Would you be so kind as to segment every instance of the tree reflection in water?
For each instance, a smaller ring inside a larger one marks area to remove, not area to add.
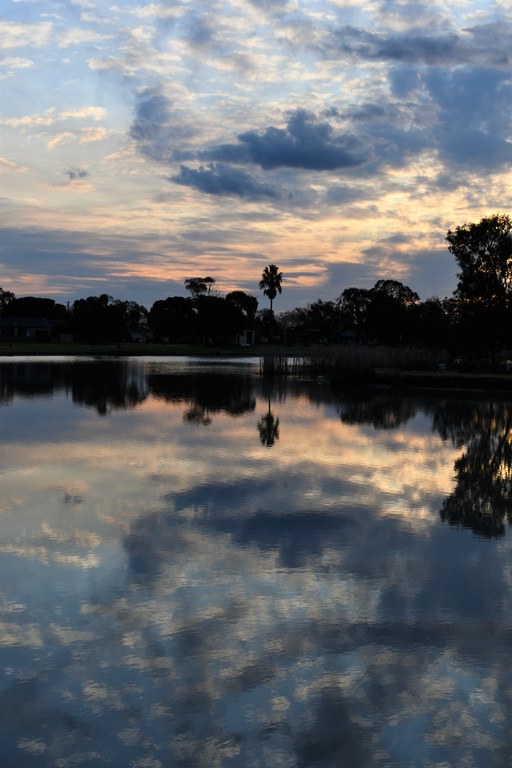
[[[510,401],[495,399],[467,400],[459,397],[411,397],[396,393],[354,395],[350,393],[337,394],[330,389],[291,379],[261,380],[251,374],[174,372],[172,365],[162,371],[146,368],[142,362],[122,360],[92,360],[57,365],[41,360],[37,362],[10,362],[0,367],[0,404],[7,405],[15,395],[27,398],[41,397],[60,390],[70,393],[74,403],[96,410],[103,417],[116,410],[137,408],[149,395],[166,401],[185,404],[184,422],[210,425],[213,415],[223,412],[234,417],[256,410],[256,393],[267,401],[268,407],[257,423],[260,443],[271,448],[279,438],[280,420],[272,411],[271,403],[285,400],[287,396],[304,395],[320,407],[327,404],[337,407],[342,421],[348,424],[366,424],[376,429],[395,430],[422,412],[431,418],[433,431],[462,451],[454,466],[455,489],[444,501],[440,510],[440,518],[451,525],[466,527],[483,536],[502,536],[507,522],[512,524],[512,406]]]
[[[279,439],[279,418],[274,416],[270,409],[270,405],[268,413],[263,416],[258,423],[258,428],[260,436],[260,440],[262,444],[268,447],[272,447],[277,439]]]
[[[443,503],[440,513],[441,519],[451,524],[470,528],[476,533],[486,536],[502,536],[505,531],[505,521],[512,524],[512,412],[510,402],[452,403],[445,412],[439,409],[433,419],[443,437],[450,438],[457,447],[465,446],[464,451],[455,463],[455,490]]]
[[[272,387],[268,388],[268,382],[265,387],[267,391],[268,411],[260,419],[258,423],[258,428],[261,444],[267,447],[272,447],[279,438],[279,418],[272,413],[271,407]],[[281,394],[285,397],[285,390]]]
[[[223,412],[233,416],[238,416],[255,410],[256,403],[253,378],[247,375],[219,373],[163,374],[150,374],[148,380],[151,394],[168,402],[177,402],[188,405],[183,417],[185,422],[206,425],[211,424],[213,415]]]
[[[512,407],[509,401],[473,400],[469,401],[453,398],[422,400],[398,396],[384,396],[361,399],[348,399],[340,404],[340,415],[343,422],[350,424],[359,423],[368,424],[377,429],[391,429],[399,426],[415,416],[419,408],[423,409],[431,415],[433,429],[445,440],[450,440],[455,447],[464,449],[463,453],[455,462],[455,489],[444,501],[440,510],[440,518],[451,525],[471,528],[475,533],[486,536],[502,536],[505,531],[505,522],[512,523]]]
[[[400,395],[370,396],[354,397],[344,399],[340,405],[340,417],[343,423],[349,424],[368,424],[377,429],[394,429],[405,423],[415,416],[418,409],[418,401]]]

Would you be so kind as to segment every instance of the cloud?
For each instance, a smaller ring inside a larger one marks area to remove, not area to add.
[[[27,167],[18,165],[17,163],[11,161],[4,157],[0,156],[0,173],[10,171],[21,172],[25,172],[28,170]]]
[[[427,34],[408,28],[401,33],[385,32],[375,32],[371,30],[347,26],[334,29],[322,40],[322,54],[331,56],[336,53],[366,61],[388,61],[435,66],[480,64],[507,67],[512,60],[512,25],[506,23],[483,25],[462,31],[442,30]]]
[[[44,47],[50,42],[52,30],[52,24],[48,22],[43,22],[36,24],[25,24],[7,21],[0,23],[0,34],[2,41],[2,45],[5,49],[12,48],[16,48],[25,46]]]
[[[432,132],[442,159],[455,164],[486,170],[499,170],[512,163],[512,145],[510,141],[510,127],[512,119],[512,83],[509,76],[504,72],[487,68],[465,68],[447,72],[436,68],[425,75],[424,82],[440,111],[439,120]]]
[[[251,158],[264,169],[287,167],[314,170],[333,170],[362,164],[364,160],[361,144],[353,135],[335,135],[332,126],[326,121],[317,121],[312,113],[299,109],[290,116],[286,129],[270,127],[262,134],[250,131],[240,135],[239,140],[248,146]]]
[[[102,107],[92,106],[72,109],[67,109],[59,112],[54,108],[50,108],[41,114],[27,115],[17,118],[9,118],[2,120],[2,124],[6,125],[12,128],[18,128],[38,126],[50,126],[68,120],[81,120],[90,118],[97,122],[104,119],[106,115],[106,110]]]
[[[266,170],[272,170],[278,168],[292,168],[319,171],[328,171],[361,165],[365,159],[365,149],[361,141],[351,134],[337,134],[329,122],[317,119],[313,113],[302,109],[298,109],[290,114],[285,128],[269,127],[261,133],[251,130],[238,135],[239,144],[225,144],[209,150],[201,155],[216,160],[254,163]]]
[[[76,168],[71,168],[67,170],[66,169],[65,173],[71,181],[82,179],[88,176],[88,172],[84,169]]]
[[[34,61],[30,59],[19,57],[6,57],[0,61],[0,80],[15,75],[18,70],[22,69],[26,69],[34,67]]]
[[[178,184],[192,187],[204,193],[212,195],[235,196],[252,200],[273,199],[279,196],[276,190],[272,187],[257,181],[245,171],[225,165],[212,163],[205,166],[201,166],[196,169],[181,165],[179,174],[172,176],[170,180]]]
[[[169,162],[171,153],[193,135],[194,131],[181,117],[173,101],[165,94],[160,86],[154,86],[141,89],[136,95],[135,118],[130,128],[130,135],[136,141],[139,148],[144,155],[159,162]]]
[[[216,45],[216,36],[215,34],[216,28],[212,18],[210,18],[204,14],[203,14],[191,20],[189,27],[188,41],[193,47],[197,47],[202,49]]]
[[[60,144],[67,142],[76,141],[82,144],[87,143],[101,141],[105,139],[109,136],[109,131],[103,128],[90,128],[88,129],[82,129],[79,131],[66,131],[53,135],[48,141],[47,145],[49,149],[53,149]]]
[[[78,28],[69,28],[59,35],[58,34],[57,44],[59,48],[64,48],[73,46],[77,46],[84,43],[95,43],[111,39],[112,36],[100,33],[93,30]]]

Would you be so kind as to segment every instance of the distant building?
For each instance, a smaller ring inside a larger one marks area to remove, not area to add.
[[[237,334],[237,344],[240,346],[252,346],[255,342],[255,334],[253,330],[245,330]]]
[[[0,340],[49,340],[54,338],[58,327],[62,326],[62,322],[58,320],[50,320],[43,317],[0,317]]]

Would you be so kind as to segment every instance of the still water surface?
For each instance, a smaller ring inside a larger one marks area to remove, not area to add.
[[[0,361],[0,763],[3,768],[101,768],[392,768],[503,768],[512,764],[512,576],[509,519],[512,515],[512,430],[510,402],[476,398],[339,395],[312,381],[267,382],[259,378],[257,362],[142,358],[129,360],[18,360]]]

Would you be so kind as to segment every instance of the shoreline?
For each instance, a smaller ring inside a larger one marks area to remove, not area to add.
[[[332,352],[332,348],[277,348],[266,345],[257,345],[249,347],[213,345],[169,344],[153,343],[85,344],[62,342],[13,342],[0,342],[0,361],[7,361],[12,358],[91,357],[121,358],[126,357],[191,357],[262,358],[269,356],[279,358],[310,358],[313,362],[317,355]],[[512,373],[492,371],[433,370],[395,367],[376,364],[352,367],[347,360],[347,365],[327,365],[323,375],[335,387],[357,387],[390,391],[429,390],[453,392],[458,390],[463,391],[512,393]],[[308,372],[312,378],[316,378],[312,368]],[[307,375],[309,368],[305,366],[303,373]],[[342,354],[345,348],[333,351]],[[276,371],[274,375],[278,379],[280,374]]]

